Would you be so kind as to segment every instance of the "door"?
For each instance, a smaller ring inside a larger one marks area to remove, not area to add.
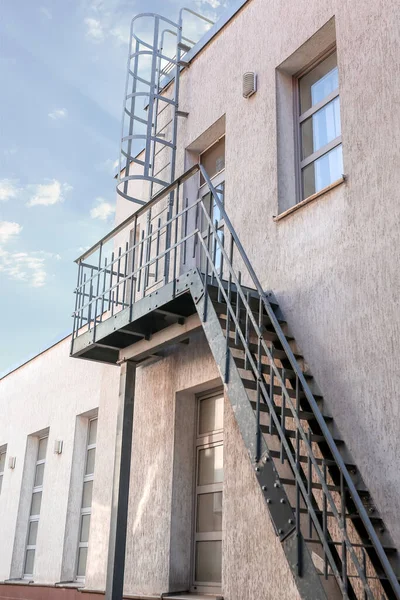
[[[223,393],[211,396],[205,396],[198,398],[197,412],[194,511],[193,554],[192,579],[192,590],[208,593],[219,593],[221,588],[222,568],[222,522],[223,500],[223,420],[224,400]]]

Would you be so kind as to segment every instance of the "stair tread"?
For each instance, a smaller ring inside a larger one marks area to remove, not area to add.
[[[298,415],[301,420],[312,420],[316,418],[314,414],[310,411],[306,411],[300,410]],[[260,401],[260,411],[265,413],[269,413],[269,407],[264,403]],[[293,414],[290,408],[285,408],[285,416],[293,418]],[[282,409],[280,406],[276,406],[275,411],[278,415],[282,415]],[[250,403],[255,411],[257,407],[256,401],[250,400]],[[322,414],[323,418],[327,421],[331,421],[332,417]]]
[[[244,353],[243,347],[240,343],[236,344],[234,338],[228,338],[228,344],[230,348],[240,351]],[[281,359],[287,359],[287,355],[286,355],[285,351],[278,349],[274,347],[273,354],[274,358]],[[249,343],[248,345],[249,349],[252,354],[257,354],[258,350],[257,344]],[[303,357],[301,354],[294,352],[294,357],[302,359]]]
[[[257,381],[245,378],[242,378],[243,383],[245,388],[251,390],[257,390]],[[278,396],[282,396],[282,387],[278,385],[274,385],[273,393]],[[291,398],[296,399],[296,390],[292,389],[286,387],[287,395]],[[315,400],[322,399],[322,396],[317,394],[313,394]],[[264,381],[264,385],[269,389],[267,390],[270,391],[270,383]],[[304,398],[305,394],[301,391],[299,395],[300,399]]]
[[[323,435],[315,434],[311,434],[311,441],[317,443],[326,442],[326,441]],[[270,434],[269,425],[262,425],[261,423],[260,428],[263,433],[271,435],[278,435],[274,428],[272,434]],[[290,429],[285,429],[285,436],[293,439],[296,437],[296,432]],[[345,442],[341,439],[335,438],[334,440],[336,444],[342,444]]]
[[[276,367],[282,377],[282,373],[284,370],[285,378],[289,380],[296,378],[296,373],[291,369],[283,369],[279,367]],[[245,369],[245,360],[240,357],[235,356],[233,357],[238,368],[241,369],[251,371],[251,369]],[[262,372],[266,374],[270,374],[270,365],[262,362],[261,368]],[[313,380],[313,375],[309,373],[302,373],[306,380]]]

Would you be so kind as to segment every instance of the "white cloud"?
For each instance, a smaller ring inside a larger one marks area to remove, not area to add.
[[[44,6],[41,6],[39,10],[47,19],[51,20],[52,18],[52,14],[49,9]]]
[[[60,108],[62,109],[55,109],[49,113],[48,114],[49,117],[54,120],[60,120],[66,118],[68,113],[67,114],[67,110],[64,108]]]
[[[58,181],[54,179],[47,184],[42,184],[27,186],[32,192],[32,196],[26,205],[29,207],[40,205],[47,206],[56,204],[64,200],[64,194],[73,189],[72,187],[67,184],[62,184]]]
[[[105,38],[105,34],[103,24],[98,19],[92,18],[86,18],[84,21],[87,28],[86,32],[86,36],[92,41],[97,43],[102,42]]]
[[[15,198],[19,192],[18,183],[16,180],[6,179],[2,179],[0,182],[0,201],[7,201],[12,198]]]
[[[6,243],[15,236],[19,234],[22,230],[22,226],[15,222],[4,221],[0,221],[0,243],[2,244]]]
[[[45,268],[45,258],[38,256],[34,253],[29,254],[24,252],[13,253],[8,251],[3,248],[0,248],[0,272],[4,273],[11,279],[28,283],[33,287],[41,287],[45,284],[47,276]]]
[[[118,159],[116,160],[108,159],[103,162],[96,165],[96,168],[101,171],[102,171],[115,175],[118,169],[119,164],[119,160]]]
[[[93,219],[99,219],[104,221],[106,220],[115,213],[115,206],[100,197],[96,199],[97,205],[92,208],[90,212],[90,217]]]

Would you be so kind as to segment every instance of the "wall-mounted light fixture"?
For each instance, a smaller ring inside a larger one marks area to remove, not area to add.
[[[10,469],[14,469],[16,465],[16,457],[9,457],[8,465]]]
[[[63,449],[63,441],[61,440],[55,440],[54,447],[54,453],[57,454],[61,454]]]

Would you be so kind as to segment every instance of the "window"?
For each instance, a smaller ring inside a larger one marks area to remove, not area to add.
[[[200,164],[202,164],[211,180],[212,184],[218,193],[219,200],[224,204],[225,184],[225,136],[200,155]],[[199,192],[204,204],[205,208],[213,223],[217,227],[219,239],[223,245],[223,237],[224,225],[221,212],[216,203],[201,173],[200,172]],[[222,252],[219,244],[214,239],[214,247],[209,249],[210,254],[217,269],[219,272],[222,262]],[[208,222],[204,213],[201,211],[201,217],[200,228],[202,232],[204,241],[207,242]],[[206,267],[206,257],[204,252],[202,252],[200,269],[204,272]],[[209,266],[210,272],[212,268]]]
[[[3,448],[1,449],[0,450],[0,494],[1,494],[3,478],[4,474],[6,457],[6,450],[7,449]]]
[[[24,568],[24,577],[32,577],[33,573],[35,556],[37,535],[41,506],[43,487],[43,481],[45,464],[48,438],[47,436],[39,439],[38,443],[37,460],[36,458],[34,481],[31,503],[28,528],[28,532]]]
[[[196,440],[195,509],[195,517],[193,575],[193,589],[208,592],[217,591],[221,584],[222,566],[222,516],[223,474],[223,421],[224,399],[222,394],[216,396],[199,398]]]
[[[340,107],[337,54],[335,50],[323,60],[298,78],[299,139],[300,152],[301,188],[301,200],[308,197],[328,186],[342,177],[343,170]]]
[[[89,421],[85,463],[85,470],[80,514],[79,535],[76,572],[76,579],[81,580],[85,579],[88,549],[91,514],[93,485],[95,462],[97,431],[97,419],[92,419]]]

